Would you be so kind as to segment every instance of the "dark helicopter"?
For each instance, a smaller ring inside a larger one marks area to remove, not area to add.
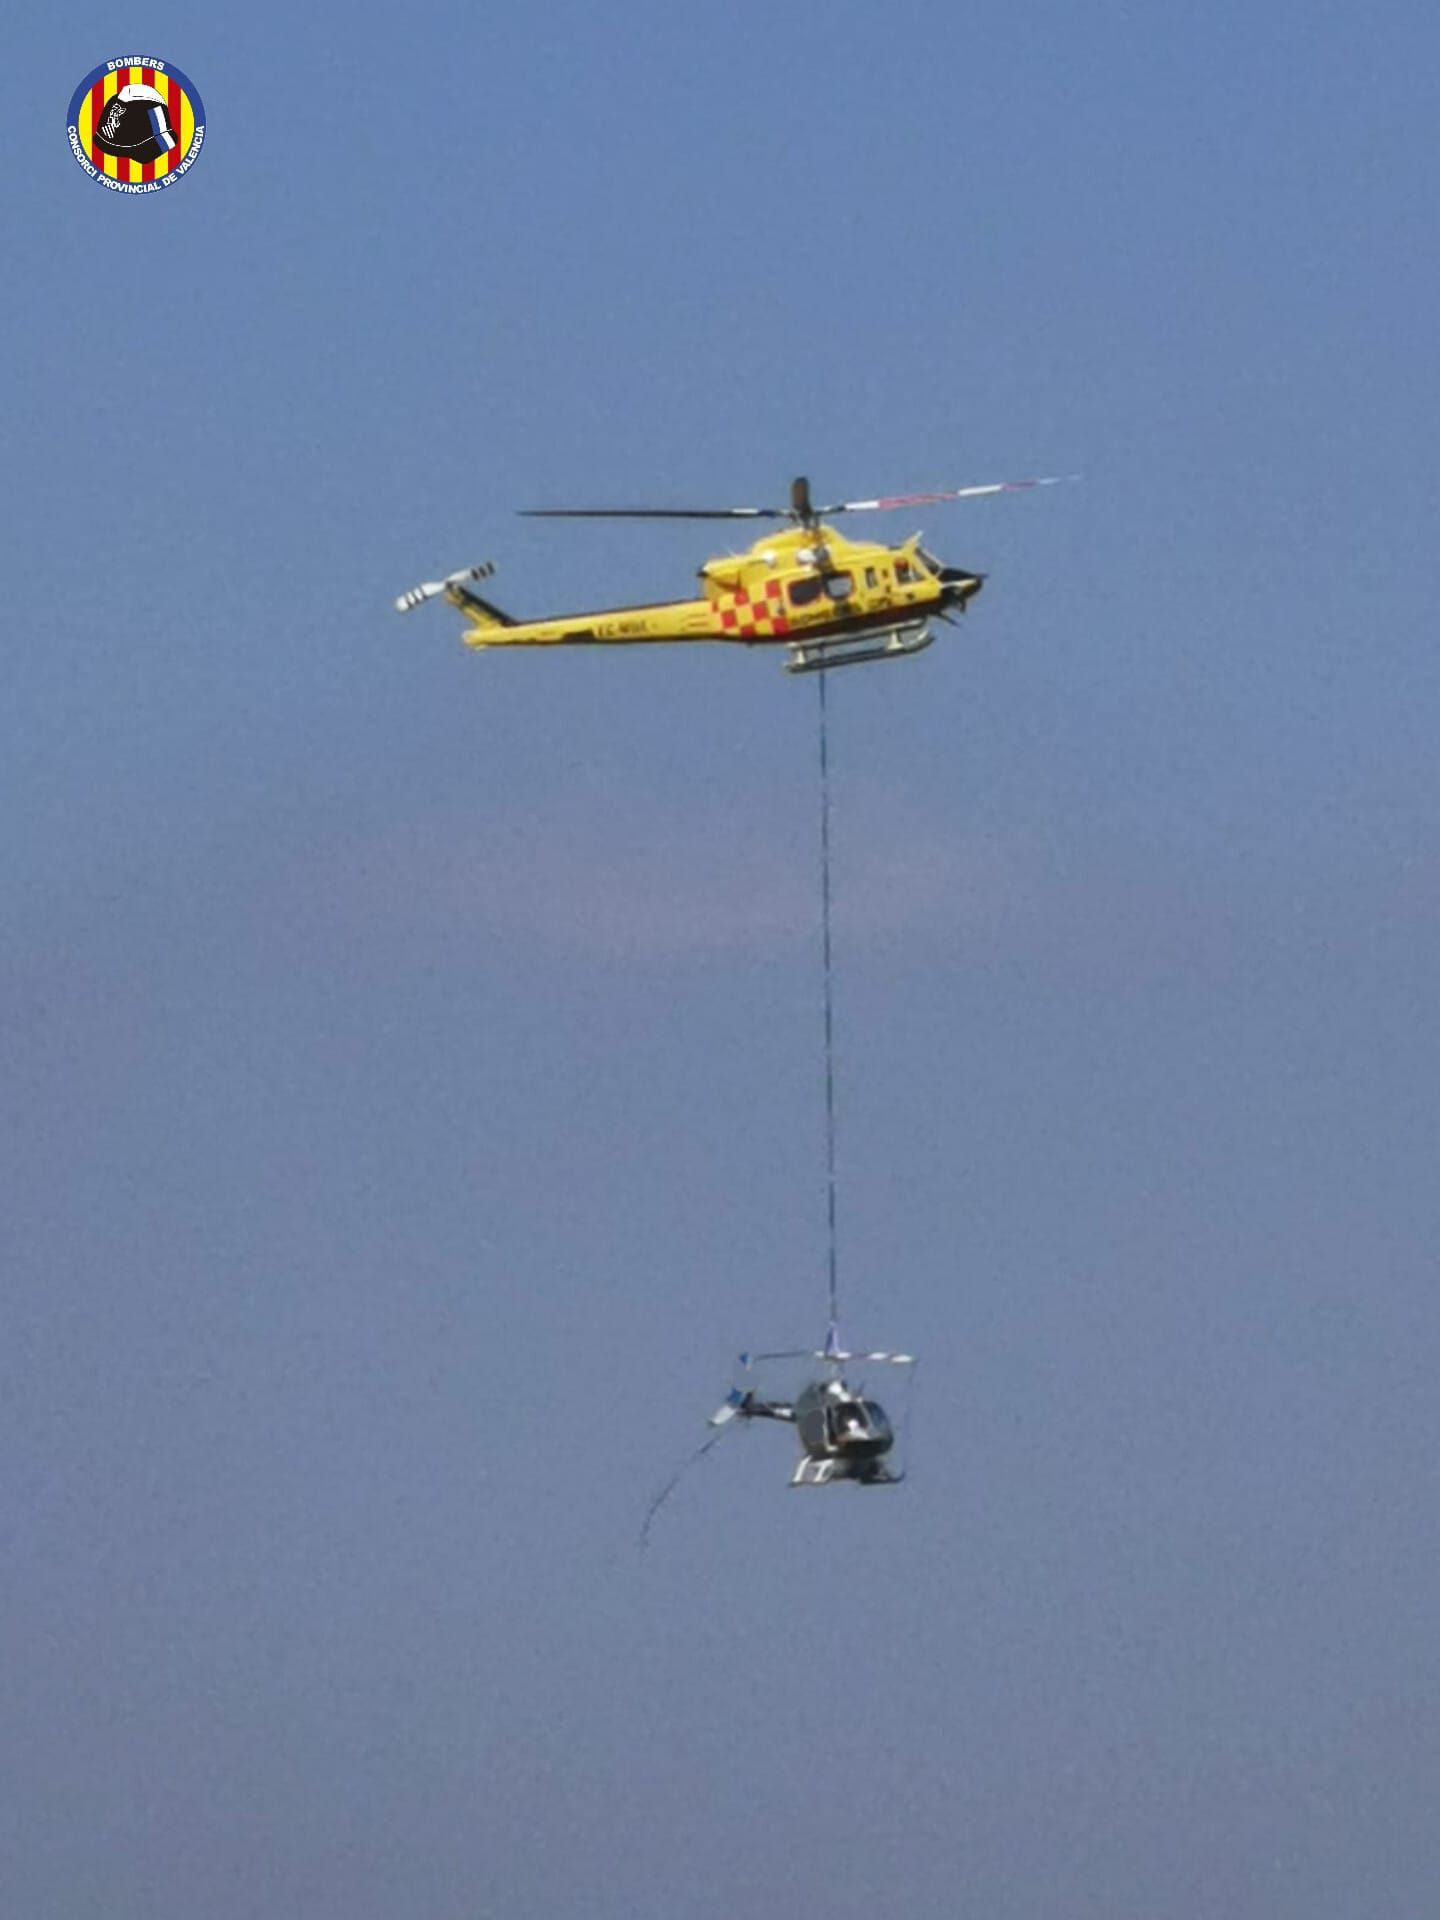
[[[916,1357],[900,1352],[841,1351],[832,1322],[823,1350],[799,1349],[738,1356],[745,1371],[767,1363],[802,1360],[821,1364],[827,1371],[808,1381],[793,1401],[765,1398],[751,1389],[733,1388],[708,1422],[713,1431],[650,1502],[639,1538],[643,1546],[658,1512],[688,1470],[715,1447],[733,1423],[764,1419],[794,1425],[803,1452],[790,1479],[791,1487],[819,1487],[845,1482],[861,1486],[894,1486],[906,1477],[889,1459],[897,1438],[889,1417],[879,1402],[845,1380],[844,1368],[851,1363],[885,1363],[911,1369]]]
[[[886,1461],[896,1442],[891,1420],[878,1402],[847,1382],[842,1369],[851,1362],[871,1362],[913,1367],[915,1356],[894,1352],[849,1352],[840,1350],[832,1327],[824,1349],[740,1355],[741,1367],[748,1369],[757,1364],[800,1359],[820,1362],[830,1371],[808,1382],[792,1402],[762,1398],[752,1390],[733,1388],[708,1423],[719,1430],[734,1420],[768,1419],[794,1425],[803,1451],[789,1483],[794,1487],[816,1487],[847,1480],[866,1486],[898,1484],[905,1476]]]

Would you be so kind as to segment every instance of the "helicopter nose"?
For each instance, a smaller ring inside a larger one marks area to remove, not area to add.
[[[947,567],[942,570],[942,582],[952,596],[962,607],[982,589],[985,576],[970,573],[962,569]]]

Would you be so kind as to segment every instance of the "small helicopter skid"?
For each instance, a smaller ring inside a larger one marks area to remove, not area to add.
[[[785,662],[786,671],[791,674],[806,674],[875,661],[907,657],[921,653],[933,644],[934,636],[926,621],[903,624],[861,637],[845,637],[794,644]]]
[[[853,1463],[831,1459],[813,1459],[806,1457],[798,1462],[789,1484],[791,1488],[821,1487],[847,1481],[853,1484],[868,1486],[896,1486],[904,1480],[904,1473],[891,1471],[880,1461]]]

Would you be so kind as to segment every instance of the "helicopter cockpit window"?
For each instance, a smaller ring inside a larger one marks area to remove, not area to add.
[[[824,577],[824,588],[829,597],[836,600],[848,599],[854,592],[853,576],[847,573],[830,573]]]
[[[896,578],[902,584],[909,584],[912,578],[912,569],[910,563],[907,559],[901,558],[896,561]]]
[[[788,595],[790,603],[793,607],[801,607],[814,603],[822,593],[822,581],[816,576],[810,575],[790,582],[788,586]]]
[[[851,1402],[830,1408],[829,1413],[830,1434],[833,1441],[840,1441],[865,1435],[867,1431],[866,1413],[862,1405]]]

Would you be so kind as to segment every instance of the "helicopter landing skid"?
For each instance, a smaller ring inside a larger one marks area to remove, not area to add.
[[[919,621],[871,634],[809,642],[795,641],[785,664],[787,672],[795,674],[824,671],[835,667],[910,656],[923,651],[932,644],[933,638],[925,621]]]
[[[790,1483],[791,1488],[824,1486],[844,1482],[869,1486],[898,1485],[904,1475],[892,1472],[879,1460],[849,1462],[841,1459],[805,1457],[798,1462]]]

